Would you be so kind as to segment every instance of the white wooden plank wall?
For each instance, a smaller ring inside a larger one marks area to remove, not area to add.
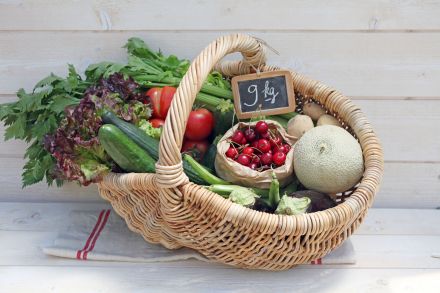
[[[13,101],[15,91],[20,87],[30,90],[36,82],[49,73],[66,74],[66,63],[72,63],[83,71],[90,63],[104,60],[125,61],[125,52],[121,47],[130,36],[139,36],[154,48],[183,57],[192,58],[205,46],[218,36],[233,31],[241,31],[263,38],[281,54],[269,54],[270,63],[286,66],[331,85],[352,97],[370,119],[383,143],[386,162],[384,183],[375,203],[375,207],[435,208],[440,206],[440,17],[440,1],[352,1],[348,0],[320,1],[279,0],[273,1],[206,1],[201,0],[181,1],[176,0],[160,1],[104,1],[8,0],[0,2],[0,102]],[[1,142],[0,147],[0,200],[37,201],[99,201],[95,187],[81,188],[71,184],[61,189],[48,189],[41,184],[22,191],[20,187],[20,177],[24,144],[20,142]],[[0,136],[5,131],[1,125]]]

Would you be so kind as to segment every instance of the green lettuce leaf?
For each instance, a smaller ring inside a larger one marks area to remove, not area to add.
[[[138,126],[141,130],[145,132],[149,136],[159,140],[162,133],[162,127],[158,128],[154,128],[150,122],[146,120],[141,120]]]

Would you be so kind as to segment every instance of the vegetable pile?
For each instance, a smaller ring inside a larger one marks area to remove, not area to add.
[[[64,78],[52,74],[39,82],[30,93],[20,88],[17,102],[0,105],[0,119],[7,127],[4,139],[21,139],[30,144],[24,156],[27,160],[22,177],[23,187],[45,180],[49,186],[55,182],[59,187],[65,181],[75,181],[82,185],[99,182],[110,172],[154,173],[158,154],[159,141],[176,89],[189,67],[189,61],[172,55],[166,56],[159,52],[154,52],[139,38],[130,38],[126,45],[128,60],[126,64],[104,62],[90,65],[81,76],[71,64],[68,68],[68,76]],[[342,128],[338,120],[317,104],[309,103],[304,106],[304,115],[292,113],[266,117],[259,117],[258,121],[240,121],[236,124],[230,81],[217,72],[212,72],[207,78],[196,98],[195,105],[188,118],[181,151],[184,171],[190,181],[203,186],[235,203],[254,209],[277,214],[294,215],[327,209],[337,205],[332,193],[344,191],[359,181],[363,168],[362,154],[356,140]],[[230,172],[217,163],[219,153],[235,166],[251,184],[234,184],[226,178]],[[344,166],[348,161],[352,167],[348,172]],[[226,141],[227,146],[220,151],[220,145]],[[263,173],[267,180],[262,184]],[[298,177],[292,174],[294,167]],[[321,177],[315,175],[317,169]]]

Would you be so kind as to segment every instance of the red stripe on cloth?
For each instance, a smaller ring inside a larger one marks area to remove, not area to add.
[[[98,218],[96,223],[87,240],[83,248],[83,249],[77,251],[76,259],[81,259],[81,254],[89,247],[90,243],[96,232],[100,224],[105,211],[106,210],[101,210],[101,211]]]
[[[103,221],[90,246],[89,249],[87,249],[83,255],[83,260],[87,260],[87,254],[93,250],[97,240],[98,239],[100,234],[104,228],[106,224],[109,217],[111,211],[109,210],[107,210]]]
[[[311,264],[314,265],[315,265],[315,260],[311,261]]]
[[[320,265],[322,264],[322,259],[320,258],[318,259],[317,260],[317,264]]]

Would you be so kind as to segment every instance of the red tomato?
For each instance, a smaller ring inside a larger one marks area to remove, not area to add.
[[[209,142],[205,140],[201,141],[184,140],[181,151],[182,153],[184,152],[190,154],[194,159],[199,160],[203,159],[203,158],[209,147]]]
[[[204,108],[201,108],[190,112],[186,128],[185,134],[185,138],[192,140],[198,141],[206,139],[212,131],[214,127],[214,117],[212,113]]]
[[[172,101],[173,96],[176,91],[176,88],[168,86],[161,88],[156,87],[150,89],[146,92],[146,96],[150,97],[150,101],[152,109],[152,118],[158,118],[165,119]]]
[[[163,126],[165,122],[163,119],[155,118],[150,119],[149,121],[154,128],[158,128],[163,127]]]
[[[166,86],[162,88],[162,90],[160,102],[160,114],[163,119],[165,119],[169,110],[173,98],[176,91],[176,87]]]
[[[160,113],[160,101],[162,89],[160,88],[155,87],[150,89],[146,92],[146,96],[150,98],[150,103],[152,110],[152,117],[155,118],[161,118]]]

